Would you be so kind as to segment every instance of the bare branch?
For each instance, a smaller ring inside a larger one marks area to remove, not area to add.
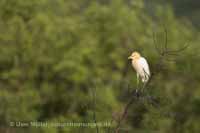
[[[118,121],[115,131],[115,133],[118,133],[122,122],[125,118],[127,115],[129,107],[132,105],[136,97],[134,96],[136,95],[132,95],[132,96],[129,101],[126,105],[122,114]],[[136,91],[132,91],[134,92]],[[135,93],[133,93],[133,94],[134,94]]]
[[[159,55],[161,54],[160,50],[158,46],[156,38],[156,35],[153,31],[153,38],[155,49]]]
[[[191,45],[187,44],[186,45],[179,49],[175,50],[170,50],[166,51],[166,54],[176,54],[181,52],[187,49],[187,48]]]
[[[152,96],[149,95],[145,96],[143,92],[136,92],[135,90],[130,93],[132,94],[128,102],[124,108],[123,112],[118,121],[117,125],[115,129],[115,133],[119,133],[119,129],[120,130],[122,129],[120,128],[123,121],[127,116],[128,115],[128,111],[131,106],[135,101],[135,100],[139,100],[139,98],[143,98],[149,100],[149,103],[155,106],[159,106],[158,105],[156,102],[157,99],[152,97]],[[144,90],[147,86],[147,84],[143,84],[142,88],[139,89]]]

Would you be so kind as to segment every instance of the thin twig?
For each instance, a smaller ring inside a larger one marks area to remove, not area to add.
[[[188,47],[191,45],[187,44],[181,48],[176,50],[172,50],[166,51],[166,54],[172,54],[175,53],[173,54],[181,52],[188,48]]]
[[[157,44],[156,35],[157,34],[153,32],[153,38],[155,49],[160,56],[161,52]]]
[[[168,48],[167,46],[168,44],[168,37],[167,30],[168,29],[164,28],[165,34],[165,50],[169,49]]]
[[[91,89],[92,94],[93,108],[93,119],[96,126],[96,133],[99,133],[99,129],[97,124],[96,115],[96,90]]]

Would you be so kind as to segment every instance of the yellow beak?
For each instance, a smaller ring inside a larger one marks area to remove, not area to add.
[[[129,56],[128,59],[132,59],[132,56]]]

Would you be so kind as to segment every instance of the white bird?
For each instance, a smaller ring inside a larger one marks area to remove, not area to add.
[[[132,60],[132,65],[135,70],[136,70],[137,76],[137,83],[139,83],[139,79],[140,77],[142,81],[145,85],[147,83],[149,79],[151,74],[150,73],[149,65],[148,64],[145,58],[144,57],[140,57],[142,56],[137,52],[134,52],[131,54],[132,55],[127,58]]]

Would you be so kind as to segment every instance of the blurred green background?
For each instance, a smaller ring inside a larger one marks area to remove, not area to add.
[[[189,47],[177,56],[173,57],[176,61],[164,61],[164,68],[160,73],[156,75],[147,88],[151,96],[159,98],[159,106],[153,106],[145,100],[135,102],[129,110],[127,118],[123,121],[120,133],[128,132],[133,133],[200,133],[200,54],[200,15],[200,8],[198,0],[171,0],[167,1],[157,0],[70,0],[0,0],[0,133],[95,133],[97,129],[86,127],[48,127],[11,127],[9,122],[15,122],[19,121],[24,122],[36,121],[51,122],[94,122],[93,116],[94,110],[96,113],[96,118],[97,122],[108,121],[118,118],[130,96],[129,92],[136,88],[136,74],[132,68],[130,63],[127,59],[131,52],[137,50],[147,59],[150,65],[150,69],[154,72],[159,56],[155,49],[152,35],[156,32],[156,40],[161,48],[165,41],[164,26],[167,30],[168,36],[168,48],[175,49],[185,46],[188,42]],[[109,131],[105,128],[99,128],[99,132],[102,133]],[[111,130],[116,125],[115,120],[112,125]],[[93,91],[96,97],[91,96]]]

